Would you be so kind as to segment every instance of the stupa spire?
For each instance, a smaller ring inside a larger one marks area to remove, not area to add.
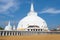
[[[29,10],[34,11],[33,3],[31,3],[31,9]]]
[[[29,11],[28,16],[35,15],[36,17],[37,13],[34,11],[34,7],[32,2],[31,4],[30,13]]]
[[[10,25],[10,20],[8,23],[9,27]]]

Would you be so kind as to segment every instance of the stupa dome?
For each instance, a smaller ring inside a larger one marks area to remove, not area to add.
[[[9,21],[7,26],[6,26],[4,30],[12,30],[12,26],[10,25],[10,21]]]
[[[44,20],[36,14],[38,13],[34,11],[33,4],[31,4],[31,8],[30,11],[26,17],[25,17],[21,20],[20,21],[18,25],[17,30],[24,30],[32,26],[37,26],[34,28],[38,27],[36,28],[44,29],[48,30],[47,24],[46,24],[45,20]]]

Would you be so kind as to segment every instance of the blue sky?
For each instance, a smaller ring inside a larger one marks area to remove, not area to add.
[[[11,23],[11,25],[16,25],[17,27],[18,22],[27,15],[30,10],[30,6],[32,2],[34,5],[34,9],[38,14],[38,16],[42,17],[47,23],[47,24],[50,30],[52,28],[57,28],[55,27],[60,25],[60,0],[0,0],[0,26],[5,27],[10,19]]]

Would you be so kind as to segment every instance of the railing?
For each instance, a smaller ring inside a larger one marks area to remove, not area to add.
[[[34,35],[45,34],[60,34],[60,31],[56,31],[50,32],[52,31],[47,32],[43,31],[45,32],[39,31],[19,31],[15,30],[15,31],[12,30],[8,31],[4,30],[0,30],[0,36],[9,36],[20,35],[20,36],[25,35]]]

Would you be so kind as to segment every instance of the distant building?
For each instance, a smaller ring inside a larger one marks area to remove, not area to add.
[[[60,26],[58,26],[57,29],[58,30],[60,31]]]
[[[58,27],[51,30],[49,31],[60,31],[60,26],[58,26]]]

